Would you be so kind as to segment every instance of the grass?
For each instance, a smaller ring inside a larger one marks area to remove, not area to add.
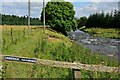
[[[108,28],[110,29],[100,28],[87,28],[83,30],[85,30],[85,31],[94,36],[100,37],[111,38],[120,38],[119,34],[120,32],[119,33],[120,30],[118,29]]]
[[[90,53],[90,49],[88,49],[70,40],[70,39],[63,35],[52,30],[48,29],[47,28],[45,34],[43,33],[43,29],[39,28],[33,28],[31,29],[31,33],[32,34],[28,35],[27,30],[27,28],[25,28],[25,37],[24,34],[24,28],[13,28],[14,43],[12,43],[10,33],[11,33],[10,31],[11,27],[7,27],[9,28],[3,28],[2,35],[2,53],[8,55],[22,56],[27,57],[45,59],[49,60],[64,61],[71,62],[76,61],[81,63],[90,64],[98,64],[98,65],[104,62],[104,64],[102,65],[109,66],[119,66],[117,61],[114,59],[108,59],[107,56],[100,55],[99,53],[92,54]],[[5,78],[68,78],[72,78],[72,70],[70,69],[57,68],[53,67],[46,66],[40,65],[42,66],[35,65],[31,65],[25,64],[23,65],[19,63],[15,62],[3,62],[4,69],[3,71],[3,75],[1,75]],[[93,72],[82,70],[81,69],[82,74],[81,74],[83,78],[92,78],[97,77],[101,78],[114,77],[118,77],[118,74],[108,73],[98,73],[97,71],[97,75]]]

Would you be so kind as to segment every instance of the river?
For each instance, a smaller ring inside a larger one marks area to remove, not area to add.
[[[68,32],[68,34],[69,38],[75,41],[80,44],[81,44],[86,47],[91,49],[92,54],[93,53],[96,52],[100,52],[101,54],[106,55],[110,57],[117,57],[115,58],[120,59],[120,49],[119,51],[120,47],[120,39],[112,39],[108,38],[94,37],[90,35],[89,34],[79,30],[77,30],[73,32]]]

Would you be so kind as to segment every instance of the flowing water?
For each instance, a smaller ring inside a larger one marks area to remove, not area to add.
[[[83,45],[88,48],[90,48],[92,53],[95,52],[100,52],[102,54],[107,55],[111,57],[115,56],[117,59],[120,59],[120,50],[119,52],[120,46],[120,39],[114,39],[104,38],[98,37],[94,37],[90,35],[89,34],[79,30],[77,30],[73,32],[68,32],[68,34],[69,38]]]

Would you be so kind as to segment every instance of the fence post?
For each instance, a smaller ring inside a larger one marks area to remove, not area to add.
[[[73,76],[73,80],[80,79],[81,77],[80,76],[81,74],[79,69],[72,69]],[[74,63],[75,63],[75,62],[74,61]]]
[[[2,80],[2,74],[3,70],[2,61],[3,57],[1,56],[2,54],[0,52],[0,77]]]
[[[0,66],[0,78],[2,78],[3,66]]]
[[[74,80],[80,78],[80,70],[78,69],[73,69],[73,76]]]
[[[24,37],[25,39],[26,35],[25,28],[23,29]]]
[[[11,38],[13,44],[14,42],[13,31],[12,27],[11,29]]]

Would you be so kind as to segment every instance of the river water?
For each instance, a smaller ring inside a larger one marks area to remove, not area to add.
[[[106,55],[110,57],[117,57],[115,58],[120,59],[120,49],[119,51],[120,47],[120,39],[112,39],[108,38],[94,37],[90,35],[89,34],[79,30],[77,30],[73,32],[68,32],[68,34],[69,38],[75,41],[80,44],[84,45],[85,47],[90,48],[92,53],[96,52],[100,52],[102,54]]]

